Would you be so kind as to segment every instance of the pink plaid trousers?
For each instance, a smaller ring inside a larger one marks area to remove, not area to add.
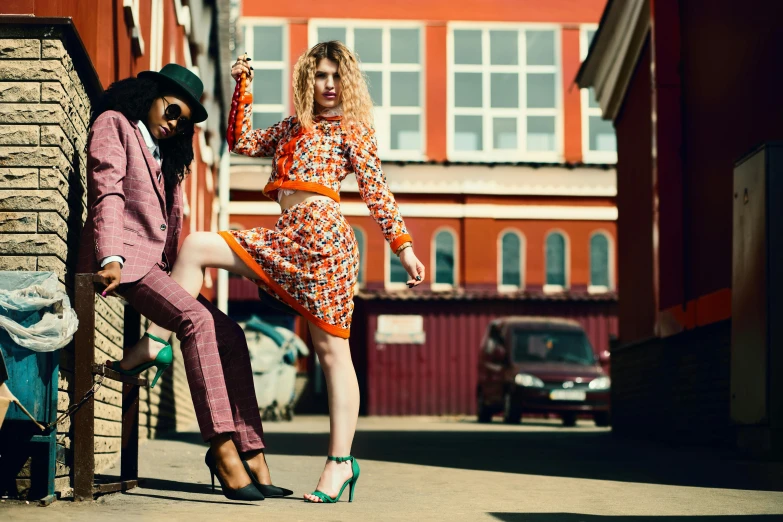
[[[244,332],[240,326],[201,296],[194,298],[175,282],[156,264],[139,282],[120,285],[119,292],[135,309],[158,325],[175,332],[181,343],[187,377],[201,434],[205,442],[220,433],[232,433],[232,439],[240,453],[263,448],[263,429],[256,398],[249,352]]]

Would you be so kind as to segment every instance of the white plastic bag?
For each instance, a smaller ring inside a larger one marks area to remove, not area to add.
[[[50,352],[64,347],[70,342],[78,327],[78,320],[67,295],[60,287],[56,274],[49,272],[0,272],[0,328],[5,329],[16,345],[38,352]],[[30,326],[22,326],[13,318],[21,316],[20,312],[31,312],[52,307],[44,313],[40,321]]]

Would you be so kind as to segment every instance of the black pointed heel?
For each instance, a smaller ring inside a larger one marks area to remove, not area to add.
[[[266,498],[281,498],[289,496],[293,494],[293,491],[288,489],[279,487],[272,485],[265,485],[260,483],[255,475],[250,468],[248,464],[245,460],[242,460],[243,465],[253,484],[260,493]]]
[[[215,487],[214,480],[216,475],[221,486],[223,494],[228,500],[247,501],[261,501],[265,499],[264,495],[260,492],[251,477],[251,484],[238,489],[232,489],[226,486],[218,472],[217,473],[216,463],[209,449],[205,456],[205,463],[208,467],[211,475],[212,490],[214,493]],[[244,469],[247,469],[246,464]]]

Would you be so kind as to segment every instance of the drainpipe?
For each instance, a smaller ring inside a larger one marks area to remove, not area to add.
[[[223,139],[218,174],[218,195],[219,199],[218,230],[228,230],[229,226],[229,207],[230,173],[230,153],[226,143]],[[217,307],[224,313],[228,314],[228,272],[222,269],[218,269],[217,282]]]

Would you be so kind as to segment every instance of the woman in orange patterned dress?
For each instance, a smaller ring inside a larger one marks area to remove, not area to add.
[[[205,266],[225,269],[253,280],[270,295],[288,305],[308,320],[313,343],[326,377],[330,416],[330,438],[328,459],[315,491],[303,497],[310,502],[335,502],[348,485],[351,500],[360,469],[350,453],[359,412],[359,390],[348,343],[353,305],[353,290],[359,271],[359,254],[353,231],[340,211],[340,184],[351,172],[355,175],[361,197],[409,276],[408,287],[418,286],[425,278],[425,269],[414,253],[412,241],[382,172],[372,122],[372,102],[356,58],[341,42],[319,43],[300,57],[293,72],[296,114],[263,131],[250,128],[252,96],[237,90],[234,101],[236,117],[229,123],[229,145],[235,153],[257,157],[273,157],[273,171],[263,193],[280,203],[282,213],[274,229],[257,228],[249,230],[191,234],[185,239],[171,277],[195,296],[201,289]],[[239,82],[252,82],[253,72],[246,59],[240,57],[232,68],[232,76]],[[171,333],[153,324],[148,331],[165,340]],[[258,477],[268,476],[265,463],[260,458]],[[150,360],[156,356],[152,347],[149,354]]]

